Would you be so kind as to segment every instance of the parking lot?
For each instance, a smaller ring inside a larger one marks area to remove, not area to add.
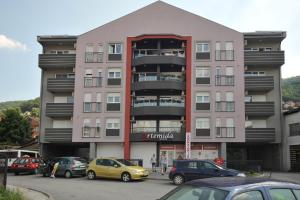
[[[42,177],[41,175],[22,175],[16,176],[12,174],[9,174],[8,179],[8,184],[28,188],[39,190],[51,195],[54,200],[84,200],[82,199],[96,200],[103,199],[101,200],[115,199],[130,200],[134,199],[153,200],[159,198],[172,189],[176,187],[167,180],[151,180],[137,181],[126,183],[122,182],[118,180],[107,180],[101,179],[93,180],[89,180],[85,177],[79,177],[68,179],[59,177],[54,179],[46,177]]]

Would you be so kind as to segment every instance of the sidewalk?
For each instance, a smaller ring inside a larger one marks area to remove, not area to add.
[[[42,192],[35,190],[24,188],[16,186],[11,185],[7,185],[7,189],[12,190],[17,190],[21,192],[23,194],[26,199],[31,200],[54,200],[49,195],[43,192]]]
[[[149,170],[150,173],[149,174],[148,179],[153,180],[164,180],[168,181],[169,179],[168,174],[169,176],[169,172],[167,172],[163,175],[162,175],[158,172],[153,172]]]

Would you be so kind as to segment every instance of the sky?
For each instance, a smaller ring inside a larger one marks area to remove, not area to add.
[[[40,96],[40,89],[41,71],[38,66],[38,54],[42,52],[41,46],[36,39],[37,35],[79,35],[125,15],[156,1],[154,0],[69,0],[0,0],[0,102],[7,101],[32,99]],[[266,31],[266,30],[279,31],[287,31],[287,37],[282,43],[282,49],[285,50],[285,63],[282,67],[282,77],[285,78],[300,75],[300,31],[300,0],[228,0],[224,1],[216,0],[165,0],[165,2],[201,16],[241,32]]]

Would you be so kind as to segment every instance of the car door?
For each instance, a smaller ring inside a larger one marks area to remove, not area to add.
[[[97,159],[96,161],[95,170],[96,176],[101,177],[107,177],[106,170],[107,172],[107,163],[106,159]]]
[[[59,164],[57,170],[55,174],[59,176],[63,176],[65,172],[65,170],[63,164],[63,159],[62,158],[58,158],[54,160],[54,166],[58,161]]]
[[[112,178],[121,178],[122,170],[122,168],[120,164],[113,160],[109,160],[110,164],[109,162],[109,166],[107,166],[108,168],[107,167],[108,172],[108,176]]]
[[[186,181],[193,180],[198,178],[198,166],[197,161],[189,161],[182,163],[184,164],[182,172],[184,173],[185,179]]]

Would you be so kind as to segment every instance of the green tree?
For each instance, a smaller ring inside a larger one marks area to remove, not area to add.
[[[16,108],[9,108],[7,109],[2,111],[2,115],[0,123],[0,139],[1,143],[10,144],[15,144],[20,145],[27,142],[31,140],[31,134],[32,132],[30,122],[30,118],[27,116],[21,114],[20,109]]]
[[[31,112],[33,108],[39,108],[40,106],[40,99],[39,97],[37,98],[23,102],[22,104],[21,102],[20,108],[23,114],[24,113],[28,111]]]

